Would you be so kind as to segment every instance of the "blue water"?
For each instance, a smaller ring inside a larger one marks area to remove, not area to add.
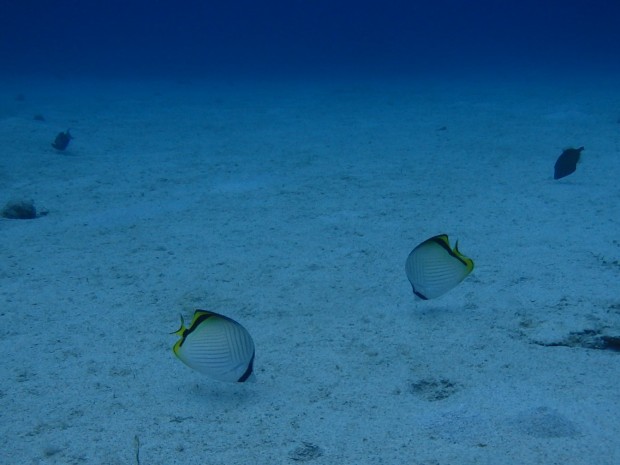
[[[158,1],[130,0],[87,1],[3,0],[0,9],[0,59],[2,74],[71,75],[180,76],[195,75],[296,73],[384,73],[458,72],[499,67],[511,69],[549,68],[558,70],[608,69],[618,66],[620,2],[612,0],[526,0],[522,1],[476,0],[440,0],[429,2],[406,0],[361,1],[303,0]]]

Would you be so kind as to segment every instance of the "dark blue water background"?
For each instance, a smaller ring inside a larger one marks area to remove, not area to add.
[[[331,0],[222,0],[216,1],[146,0],[0,0],[0,74],[7,75],[151,75],[174,76],[236,73],[245,75],[283,73],[417,73],[437,70],[458,73],[467,70],[502,68],[615,69],[620,61],[620,2],[616,0],[439,0],[427,1],[405,0],[347,1]]]

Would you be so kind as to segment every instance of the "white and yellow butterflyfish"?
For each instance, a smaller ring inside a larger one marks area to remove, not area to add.
[[[451,249],[447,234],[442,234],[430,238],[415,247],[409,255],[406,261],[405,268],[407,276],[411,284],[415,296],[424,300],[436,298],[455,287],[471,273],[474,267],[473,260],[462,255],[458,249],[458,241],[453,249]]]
[[[205,310],[196,310],[188,328],[185,327],[183,318],[181,315],[181,327],[173,333],[181,338],[173,345],[173,352],[183,363],[200,372],[220,381],[239,382],[251,381],[255,379],[253,372],[253,365],[255,354],[255,348],[253,340],[248,331],[240,324],[229,317]]]

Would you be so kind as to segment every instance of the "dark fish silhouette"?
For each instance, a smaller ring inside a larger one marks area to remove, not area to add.
[[[62,151],[66,149],[72,137],[70,134],[69,130],[65,131],[67,132],[61,132],[56,136],[55,140],[51,145],[56,149]]]
[[[3,218],[12,219],[32,219],[37,218],[37,213],[36,209],[32,200],[21,200],[19,201],[11,201],[7,203],[0,213]]]
[[[584,149],[583,145],[581,148],[575,149],[571,148],[564,150],[557,160],[555,164],[554,175],[554,179],[559,179],[567,176],[571,174],[576,171],[576,166],[580,158],[581,153]]]

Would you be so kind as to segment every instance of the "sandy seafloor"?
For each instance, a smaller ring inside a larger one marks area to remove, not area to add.
[[[620,337],[620,90],[611,78],[531,76],[520,79],[473,77],[462,79],[219,81],[5,81],[0,96],[0,203],[27,198],[49,214],[35,220],[0,220],[0,352],[0,464],[286,464],[305,461],[315,464],[620,464],[620,352],[595,348],[603,336]],[[209,309],[237,319],[252,333],[256,344],[256,383],[230,384],[213,381],[184,366],[171,353],[181,312],[188,320],[195,308]],[[434,301],[415,301],[403,270],[406,256],[418,242],[446,232],[475,263],[474,273],[451,292]],[[586,146],[576,174],[554,182],[553,164],[564,148]],[[70,128],[75,138],[63,154],[49,147],[57,132]]]

